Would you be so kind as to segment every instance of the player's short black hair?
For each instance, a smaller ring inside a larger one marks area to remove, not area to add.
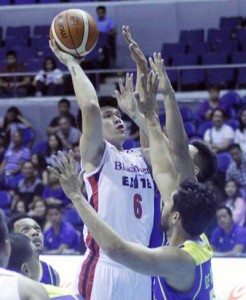
[[[224,205],[221,205],[216,208],[216,212],[220,210],[226,210],[227,214],[232,218],[233,217],[232,212],[230,208]]]
[[[4,247],[6,239],[8,239],[8,230],[4,216],[3,212],[2,211],[1,209],[0,211],[0,249],[2,250],[3,246]]]
[[[216,209],[216,202],[214,197],[212,193],[208,190],[206,186],[192,179],[189,179],[182,182],[179,187],[173,198],[174,205],[173,206],[172,211],[178,211],[181,216],[183,229],[192,237],[198,236],[204,232],[206,228],[212,220],[215,215]]]
[[[215,154],[206,143],[200,140],[194,140],[189,143],[198,149],[198,151],[194,157],[194,165],[198,167],[199,168],[199,172],[197,175],[197,180],[200,182],[204,182],[212,176],[216,171],[218,167],[218,164],[217,159]]]
[[[241,151],[242,153],[242,150],[239,144],[235,143],[233,143],[229,146],[228,151],[234,150],[232,149],[237,149]]]
[[[7,224],[9,232],[11,233],[14,232],[14,224],[18,221],[22,219],[26,219],[26,218],[34,220],[33,218],[24,213],[19,213],[17,214],[9,220]]]
[[[100,108],[107,106],[112,107],[118,109],[119,109],[117,99],[115,97],[111,96],[100,96],[98,99]],[[78,109],[76,117],[76,125],[78,129],[82,132],[82,114],[80,109]]]
[[[70,109],[70,105],[71,105],[69,100],[65,98],[63,98],[58,102],[58,106],[60,106],[60,104],[66,104]]]
[[[11,247],[11,254],[9,260],[8,266],[7,268],[18,273],[21,273],[21,268],[22,264],[28,262],[32,256],[33,252],[32,248],[31,247],[31,241],[29,238],[22,234],[18,233],[11,233],[9,236]]]

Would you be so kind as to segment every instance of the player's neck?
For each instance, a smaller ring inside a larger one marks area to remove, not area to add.
[[[168,238],[169,244],[170,246],[177,247],[182,244],[186,241],[191,239],[190,235],[187,234],[184,230],[180,229],[175,230],[175,228],[172,233]]]

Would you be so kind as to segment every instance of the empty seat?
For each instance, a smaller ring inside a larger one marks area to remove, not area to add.
[[[0,5],[10,5],[10,0],[1,0],[0,3]]]
[[[30,38],[30,26],[22,26],[16,27],[8,26],[6,30],[6,37],[10,38],[11,37],[18,38],[18,39],[22,38],[26,39]]]
[[[237,30],[235,34],[235,38],[238,42],[240,45],[244,43],[246,40],[246,30],[245,28],[241,28]]]
[[[39,3],[44,3],[42,4],[46,3],[48,4],[51,3],[59,3],[62,1],[58,0],[39,0]]]
[[[241,63],[245,63],[246,61],[246,52],[242,52],[236,51],[238,52],[234,52],[232,55],[232,57],[231,62],[235,64]]]
[[[238,108],[240,106],[241,102],[241,101],[240,97],[238,93],[233,91],[228,91],[230,92],[225,93],[220,99],[223,104],[227,108],[231,107]]]
[[[207,42],[210,43],[214,43],[218,41],[229,41],[231,38],[231,32],[227,29],[220,29],[210,28],[209,30],[208,28]]]
[[[221,69],[211,69],[207,71],[207,83],[208,85],[212,85],[213,84],[218,85],[221,87],[231,87],[234,85],[235,77],[235,73],[234,69],[231,69],[223,68]]]
[[[49,34],[50,25],[36,25],[35,27],[34,25],[33,32],[33,36],[48,36]]]
[[[206,53],[202,55],[202,63],[203,65],[207,65],[226,64],[227,62],[227,56],[226,54],[218,53]]]
[[[179,54],[184,54],[185,52],[185,45],[184,45],[177,43],[164,43],[162,47],[161,53],[162,57],[163,57],[167,56],[172,58],[173,57],[178,55]]]
[[[240,69],[239,69],[237,77],[237,81],[236,81],[239,88],[242,87],[246,87],[246,68],[242,68]]]
[[[184,122],[184,128],[186,133],[188,137],[189,138],[193,137],[195,135],[196,129],[195,125],[193,123],[189,122]]]
[[[193,54],[180,54],[178,55],[173,57],[173,65],[176,66],[195,65],[196,65],[198,61],[198,59],[197,55]]]
[[[239,121],[234,119],[229,119],[231,120],[226,120],[225,123],[226,124],[230,126],[230,128],[231,126],[233,130],[235,130],[239,128]]]
[[[181,86],[184,87],[194,86],[198,89],[204,88],[203,87],[205,83],[206,75],[206,74],[205,70],[197,69],[192,70],[192,69],[190,70],[182,70],[181,75]]]
[[[220,20],[220,27],[221,29],[225,29],[232,30],[238,27],[241,23],[243,19],[241,16],[237,16],[239,17],[221,17]]]
[[[24,47],[28,47],[28,39],[26,38],[18,37],[20,38],[14,37],[9,37],[5,39],[5,48],[11,49],[15,48]]]
[[[211,50],[210,44],[203,42],[199,43],[192,43],[188,45],[188,53],[199,55],[203,55],[202,54],[210,52]]]
[[[43,62],[39,59],[28,59],[25,63],[27,70],[27,71],[32,72],[37,72],[43,68]]]
[[[182,118],[184,122],[192,120],[193,116],[193,114],[191,110],[191,109],[186,106],[181,106],[180,108],[179,106],[180,113]]]
[[[180,31],[179,42],[186,45],[187,44],[195,42],[196,44],[196,42],[200,43],[204,41],[204,29],[198,29],[194,30],[182,30]]]
[[[232,159],[229,153],[225,152],[221,153],[217,153],[216,155],[218,163],[218,170],[222,172],[226,172],[227,169],[232,160]]]
[[[36,4],[36,0],[13,0],[16,2],[14,3],[18,5],[25,4]]]
[[[14,49],[16,52],[18,56],[18,61],[22,63],[24,63],[29,59],[34,59],[36,55],[36,53],[35,49],[28,47],[26,48],[16,48]]]
[[[197,130],[196,133],[199,136],[203,137],[206,130],[211,128],[213,125],[212,121],[205,121],[203,122],[199,125]]]
[[[231,55],[238,50],[238,45],[237,41],[219,41],[215,43],[214,42],[213,47],[215,52],[218,53],[224,53],[228,55]]]

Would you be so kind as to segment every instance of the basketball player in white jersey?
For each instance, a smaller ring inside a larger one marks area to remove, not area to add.
[[[78,61],[70,55],[59,51],[54,42],[50,46],[59,60],[67,66],[72,78],[77,101],[82,113],[82,134],[80,142],[80,149],[82,160],[82,167],[85,171],[84,178],[89,202],[102,218],[123,238],[129,241],[148,246],[153,225],[154,203],[154,184],[147,165],[140,150],[123,151],[122,145],[125,140],[124,125],[119,112],[116,99],[112,97],[103,97],[98,101],[95,89],[81,68]],[[93,239],[89,232],[85,228],[84,235],[87,248],[80,270],[76,290],[87,300],[134,300],[151,299],[151,278],[143,275],[138,274],[109,259]]]
[[[5,269],[8,263],[10,255],[11,250],[10,243],[8,237],[8,232],[4,217],[0,210],[0,294],[0,299],[3,300],[45,300],[49,299],[48,295],[41,285],[34,281],[16,273]]]

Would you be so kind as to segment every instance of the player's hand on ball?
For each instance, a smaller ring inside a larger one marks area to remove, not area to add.
[[[58,48],[56,43],[54,39],[53,41],[49,41],[49,45],[51,49],[56,56],[59,60],[62,63],[67,66],[69,62],[74,61],[80,64],[83,60],[84,59],[83,57],[79,58],[75,58],[75,57],[69,54],[62,51]]]
[[[149,58],[149,61],[151,68],[154,72],[159,74],[159,80],[160,80],[159,84],[158,91],[164,94],[169,94],[173,89],[170,82],[166,72],[165,70],[164,61],[161,57],[161,54],[159,53],[154,52],[153,56],[153,60],[152,58]]]

